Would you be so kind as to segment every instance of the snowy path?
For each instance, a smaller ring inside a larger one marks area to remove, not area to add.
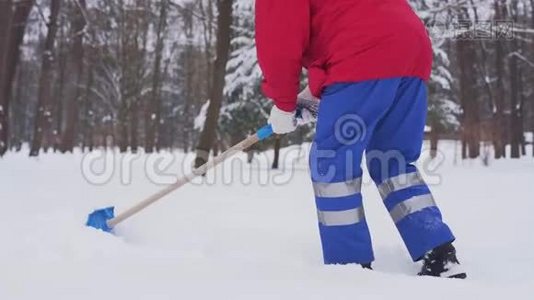
[[[373,234],[376,256],[375,273],[352,266],[322,266],[312,191],[307,176],[305,160],[299,163],[290,184],[223,183],[219,177],[216,184],[207,186],[189,185],[148,210],[121,225],[116,237],[83,227],[86,216],[93,208],[116,204],[118,211],[159,189],[143,175],[146,156],[134,162],[132,182],[128,187],[119,183],[119,172],[115,172],[112,181],[102,186],[91,185],[81,176],[81,154],[62,156],[50,154],[37,159],[28,159],[24,154],[10,154],[0,161],[0,237],[0,299],[252,299],[474,299],[534,299],[534,216],[534,159],[499,161],[486,168],[478,161],[453,163],[452,144],[446,143],[446,161],[428,179],[435,182],[437,174],[443,179],[432,189],[458,239],[457,248],[470,277],[467,281],[420,278],[414,276],[418,269],[410,260],[373,186],[366,183],[364,190],[367,218]],[[285,176],[270,174],[279,180]]]

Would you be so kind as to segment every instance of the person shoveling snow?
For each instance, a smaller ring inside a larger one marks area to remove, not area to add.
[[[262,87],[265,95],[274,101],[269,121],[275,133],[284,135],[297,129],[295,113],[297,98],[321,98],[315,138],[310,157],[311,174],[315,195],[325,264],[358,264],[370,269],[374,258],[370,235],[365,218],[361,195],[362,171],[360,166],[364,153],[371,177],[378,187],[384,203],[397,227],[413,260],[424,262],[420,275],[456,278],[466,278],[466,273],[461,270],[452,242],[456,239],[447,225],[443,222],[441,213],[428,187],[414,165],[421,153],[427,110],[427,90],[426,81],[430,78],[433,54],[430,40],[424,25],[405,0],[362,1],[332,0],[256,0],[256,38],[258,58],[264,77]],[[299,80],[303,66],[308,70],[309,86],[298,96]]]

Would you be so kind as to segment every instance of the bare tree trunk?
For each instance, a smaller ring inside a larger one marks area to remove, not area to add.
[[[199,167],[207,161],[210,151],[214,144],[216,136],[216,129],[218,124],[220,109],[222,105],[224,84],[225,84],[226,65],[230,54],[230,44],[232,28],[231,26],[233,17],[232,12],[232,8],[233,0],[218,0],[218,25],[216,55],[217,57],[214,65],[212,87],[210,94],[210,104],[208,109],[206,121],[197,146],[197,155],[195,161],[195,167]]]
[[[475,75],[473,71],[473,62],[475,62],[476,54],[470,43],[472,41],[460,40],[457,43],[458,63],[460,67],[460,95],[463,111],[462,123],[463,127],[463,144],[462,154],[463,158],[477,158],[480,153],[480,125],[479,118],[478,101],[475,90],[476,82]]]
[[[523,133],[521,131],[521,107],[520,99],[521,95],[520,86],[519,62],[517,56],[513,55],[509,58],[510,84],[511,95],[510,104],[510,109],[511,115],[510,126],[511,148],[511,158],[520,158],[521,154],[521,137]],[[517,21],[516,15],[517,13],[517,1],[511,1],[515,4],[510,13],[514,18],[514,21]],[[518,44],[515,39],[511,41],[511,52],[518,51]]]
[[[9,104],[12,92],[12,86],[20,56],[20,47],[22,44],[27,21],[31,10],[33,6],[33,0],[25,0],[14,3],[10,0],[0,1],[0,157],[8,150],[9,130],[9,114],[10,106]],[[15,6],[13,11],[13,3]]]
[[[0,63],[3,64],[5,63],[5,58],[9,44],[10,36],[11,20],[13,12],[13,7],[12,0],[5,0],[0,2],[0,59],[1,57]],[[0,78],[4,79],[4,74],[5,70],[0,68]]]
[[[94,147],[93,135],[94,129],[93,130],[94,122],[94,115],[92,103],[91,98],[91,91],[94,85],[94,67],[92,63],[93,61],[93,50],[89,47],[88,56],[88,67],[85,85],[85,89],[82,102],[83,104],[83,110],[82,115],[83,115],[81,131],[82,148],[85,152],[86,147],[90,151],[92,151]]]
[[[437,124],[433,124],[431,128],[430,137],[430,155],[432,159],[437,158],[439,139],[439,127]]]
[[[185,71],[184,96],[185,100],[182,119],[182,147],[185,153],[189,152],[191,143],[191,108],[193,100],[193,87],[194,69],[193,42],[194,34],[192,10],[188,9],[182,13],[184,30],[187,42],[186,43],[184,57],[185,60],[184,65]]]
[[[487,98],[495,119],[495,115],[498,111],[496,101],[493,92],[491,84],[489,80],[490,76],[488,68],[488,52],[485,41],[481,40],[476,41],[471,41],[471,43],[480,45],[476,62],[476,66],[478,66],[479,78],[483,78],[483,82],[484,90],[476,90],[483,98]],[[495,147],[495,157],[498,158],[502,157],[501,148],[496,142],[495,135],[496,137],[494,125],[490,130],[491,138]],[[480,22],[477,5],[475,4],[473,0],[470,0],[470,6],[473,11],[475,24],[479,24]],[[484,160],[489,163],[489,152],[484,151],[484,156]],[[485,138],[486,129],[480,126],[479,132],[483,130],[484,138]],[[488,148],[487,147],[484,139],[484,150]],[[477,51],[473,50],[476,55]],[[500,21],[502,19],[496,19]],[[476,68],[472,69],[476,71]],[[502,100],[496,100],[501,102]]]
[[[51,0],[49,21],[47,25],[48,31],[44,47],[41,71],[39,82],[38,104],[34,129],[34,135],[30,152],[30,156],[37,156],[43,144],[44,136],[48,134],[52,124],[52,109],[53,105],[51,97],[52,80],[53,72],[54,48],[54,43],[58,27],[57,21],[61,2],[60,0]]]
[[[467,159],[468,157],[467,140],[467,139],[465,135],[465,129],[466,128],[462,127],[461,140],[461,155],[462,159]]]
[[[11,33],[11,23],[13,9],[11,0],[4,1],[0,1],[0,157],[8,150],[9,124],[9,98],[5,95],[7,90],[7,86],[12,84],[7,79],[8,48],[10,47]]]
[[[128,149],[129,142],[128,121],[128,115],[127,111],[128,109],[124,104],[119,108],[118,117],[117,131],[114,137],[118,137],[118,143],[120,152],[123,153],[127,151]]]
[[[281,137],[280,135],[276,135],[274,141],[275,141],[274,146],[274,156],[272,165],[272,169],[279,169],[280,152],[281,144]]]
[[[217,76],[212,72],[215,72],[214,68],[215,68],[214,64],[210,63],[212,60],[212,52],[211,45],[213,37],[212,33],[213,31],[213,21],[214,17],[213,4],[214,0],[208,0],[205,8],[203,4],[203,1],[199,1],[200,8],[202,15],[204,19],[203,25],[204,35],[205,53],[207,65],[206,68],[206,78],[208,78],[207,83],[207,87],[211,92],[213,81],[211,76]],[[218,0],[218,6],[221,6],[220,0]]]
[[[531,120],[531,132],[532,136],[531,145],[532,157],[534,157],[534,121]],[[531,28],[534,28],[534,0],[530,0],[531,14]],[[531,106],[531,115],[534,115],[534,95],[530,94]],[[531,43],[531,53],[534,53],[534,43]]]
[[[504,120],[505,98],[504,75],[505,71],[504,66],[504,46],[502,40],[496,40],[494,44],[495,46],[495,50],[496,82],[496,90],[493,111],[493,121],[492,126],[493,128],[492,133],[495,152],[495,158],[505,158],[506,154],[505,147],[506,145],[504,127],[505,129]],[[500,3],[501,0],[495,0],[494,4],[495,16],[495,20],[502,20],[503,12]]]
[[[9,149],[15,149],[17,152],[21,150],[23,141],[24,141],[25,123],[27,118],[24,115],[26,107],[26,101],[22,101],[23,95],[24,72],[23,71],[22,65],[18,65],[17,72],[14,90],[11,107],[13,108],[10,114],[10,136]]]
[[[153,72],[151,98],[147,105],[145,117],[146,134],[145,141],[145,149],[147,153],[153,152],[155,144],[159,144],[158,140],[160,139],[157,134],[161,117],[161,106],[160,99],[161,95],[160,91],[161,87],[161,66],[164,44],[164,33],[167,21],[167,1],[163,0],[160,4],[160,11],[159,20],[156,32],[156,44],[154,65]]]
[[[247,163],[250,164],[253,162],[254,158],[254,152],[255,154],[254,150],[250,149],[249,149],[246,151],[247,155]]]
[[[517,115],[518,119],[517,118],[518,128],[517,133],[520,143],[521,155],[523,156],[527,155],[526,150],[525,132],[524,119],[524,109],[525,99],[523,81],[523,67],[519,66],[518,74],[519,82],[518,88],[519,98],[519,102],[516,107],[517,111],[514,115]]]
[[[139,145],[139,120],[140,112],[139,108],[140,104],[140,101],[136,99],[135,98],[130,107],[129,112],[130,137],[130,148],[132,153],[137,153]]]
[[[56,66],[57,70],[57,75],[55,83],[55,90],[52,97],[54,99],[54,106],[52,115],[54,116],[54,122],[53,127],[51,130],[50,138],[53,142],[53,150],[60,149],[61,144],[60,135],[62,131],[64,115],[65,89],[70,87],[70,85],[67,81],[69,71],[66,69],[69,67],[68,60],[68,51],[65,49],[68,47],[66,29],[66,21],[64,17],[60,17],[58,21],[58,34],[56,38],[57,42],[56,58],[57,60]]]
[[[81,103],[81,99],[82,90],[81,86],[82,80],[82,75],[84,71],[84,52],[83,41],[86,22],[84,16],[84,11],[86,7],[86,0],[78,0],[79,7],[75,10],[76,12],[73,16],[72,27],[73,43],[70,56],[73,69],[73,73],[69,76],[73,76],[72,81],[74,91],[67,104],[66,113],[66,121],[64,130],[62,134],[61,145],[61,152],[72,152],[74,147],[78,128],[79,110]]]

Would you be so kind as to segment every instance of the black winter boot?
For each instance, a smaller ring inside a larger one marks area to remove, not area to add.
[[[424,263],[421,272],[417,275],[422,276],[429,276],[449,278],[465,279],[467,276],[460,264],[456,256],[456,251],[452,243],[448,243],[435,248],[426,254],[423,259]]]

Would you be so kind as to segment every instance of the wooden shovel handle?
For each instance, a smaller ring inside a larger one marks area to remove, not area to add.
[[[269,137],[273,134],[270,125],[263,128],[256,134],[250,136],[244,140],[203,165],[195,169],[190,173],[181,178],[175,183],[158,192],[118,215],[114,218],[107,221],[107,225],[112,228],[146,208],[181,187],[190,182],[195,178],[203,175],[210,170],[236,154],[249,148],[256,143]]]

